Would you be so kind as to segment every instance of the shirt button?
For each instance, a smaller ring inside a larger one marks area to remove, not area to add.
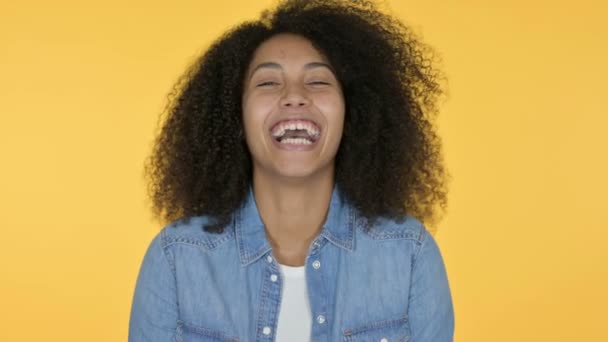
[[[319,247],[320,245],[321,244],[317,241],[314,241],[313,246],[315,247]]]
[[[388,339],[384,337],[379,341],[382,342],[388,342]]]
[[[325,319],[324,315],[320,315],[317,317],[317,321],[319,324],[323,324],[324,323],[326,319]]]
[[[271,256],[267,256],[267,261],[268,263],[272,263],[272,259],[273,260]]]
[[[271,331],[271,328],[267,326],[265,327],[264,327],[262,332],[263,332],[264,335],[270,335]]]
[[[272,274],[270,277],[270,278],[272,282],[276,282],[278,278],[279,277],[275,274]]]
[[[313,268],[315,269],[319,269],[321,265],[320,266],[320,261],[316,260],[312,263]]]

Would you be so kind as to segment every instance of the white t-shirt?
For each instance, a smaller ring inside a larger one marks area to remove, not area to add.
[[[312,318],[310,305],[308,297],[305,274],[305,265],[297,267],[278,264],[282,274],[283,284],[283,290],[279,313],[276,340],[278,342],[309,342],[312,325]]]

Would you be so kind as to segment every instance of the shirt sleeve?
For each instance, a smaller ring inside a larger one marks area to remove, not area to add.
[[[410,291],[408,312],[412,342],[448,342],[453,340],[455,322],[453,305],[446,270],[439,248],[434,238],[427,230],[423,229],[423,237],[416,257],[413,262],[412,281]]]
[[[128,339],[129,342],[162,342],[175,341],[177,328],[178,311],[175,276],[172,264],[161,243],[163,231],[161,231],[150,243],[141,264],[135,288],[130,315]]]

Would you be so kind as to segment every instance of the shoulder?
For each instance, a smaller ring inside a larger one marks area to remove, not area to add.
[[[367,237],[368,243],[373,241],[372,245],[377,247],[380,243],[385,250],[392,245],[386,243],[390,241],[394,241],[399,250],[406,251],[411,257],[412,262],[416,262],[423,265],[418,267],[436,267],[440,264],[443,268],[443,260],[439,246],[435,238],[426,227],[423,222],[416,218],[408,215],[404,220],[398,220],[386,218],[378,219],[367,231],[361,227],[360,230],[363,235]],[[409,246],[406,248],[401,248],[404,246]]]
[[[381,217],[376,220],[373,225],[370,226],[366,220],[362,220],[362,222],[359,226],[362,233],[375,240],[411,240],[419,244],[423,243],[430,235],[424,224],[414,216],[408,215],[406,217],[400,220],[391,218]],[[365,228],[369,226],[369,230]]]
[[[174,221],[168,224],[159,232],[158,237],[163,248],[167,248],[173,245],[182,244],[196,246],[208,250],[212,250],[222,243],[234,237],[233,225],[226,226],[223,232],[218,234],[204,231],[203,227],[211,221],[208,216],[192,216]]]

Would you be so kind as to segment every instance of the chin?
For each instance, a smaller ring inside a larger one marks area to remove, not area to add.
[[[322,174],[324,170],[327,171],[327,166],[323,167],[324,166],[318,164],[304,163],[299,163],[291,161],[282,165],[276,165],[273,171],[274,174],[281,178],[303,179],[318,176]]]
[[[284,168],[275,170],[276,175],[281,178],[285,178],[302,179],[311,177],[316,174],[318,170],[312,169],[292,167]]]

